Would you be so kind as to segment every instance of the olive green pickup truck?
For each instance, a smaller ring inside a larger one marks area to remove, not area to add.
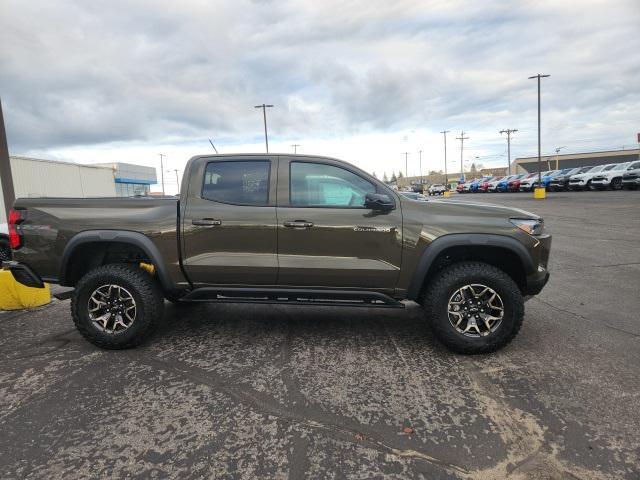
[[[71,305],[72,318],[83,336],[98,347],[118,349],[136,346],[152,332],[154,325],[163,315],[164,299],[180,304],[191,302],[248,302],[363,307],[404,308],[406,301],[419,302],[438,339],[454,351],[465,353],[491,352],[505,345],[516,335],[523,321],[525,297],[539,293],[549,278],[547,267],[551,240],[540,217],[521,210],[445,200],[420,202],[405,198],[360,169],[340,160],[314,156],[266,154],[198,155],[187,163],[179,198],[24,198],[16,201],[9,220],[9,240],[14,260],[2,262],[23,285],[41,287],[44,281],[74,287]]]

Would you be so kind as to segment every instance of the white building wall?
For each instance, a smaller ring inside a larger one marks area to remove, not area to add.
[[[16,198],[25,197],[93,197],[116,196],[113,169],[109,168],[83,165],[78,164],[20,157],[10,157]]]

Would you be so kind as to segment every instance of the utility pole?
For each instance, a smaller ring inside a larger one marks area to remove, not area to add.
[[[408,156],[409,152],[404,152],[405,158],[405,177],[408,177]]]
[[[165,188],[164,177],[163,158],[167,156],[166,155],[161,153],[159,153],[161,165],[161,181],[162,191],[163,197],[165,194]]]
[[[275,105],[265,104],[264,103],[261,105],[257,105],[253,108],[261,108],[263,112],[264,127],[265,141],[266,149],[266,153],[269,153],[268,141],[267,128],[266,112],[266,108],[271,108]]]
[[[422,150],[419,150],[419,159],[420,179],[421,189],[422,187],[423,182],[422,167]]]
[[[290,145],[292,146],[294,150],[294,154],[297,154],[297,147],[302,146],[299,144],[292,144],[294,145]]]
[[[461,166],[461,179],[463,183],[465,180],[464,170],[463,165],[463,150],[464,140],[469,139],[469,137],[465,137],[465,132],[461,130],[461,137],[456,137],[456,139],[461,141],[461,154],[460,158]]]
[[[446,134],[450,132],[446,130],[444,131],[439,132],[442,133],[444,137],[444,150],[445,178],[445,185],[448,189],[448,184],[447,163],[447,149]]]
[[[15,200],[15,195],[12,176],[8,146],[2,110],[1,100],[0,102],[0,183],[3,196],[4,212],[8,220],[9,212]]]
[[[510,164],[511,164],[510,155],[510,142],[511,134],[518,131],[517,129],[504,129],[499,132],[500,133],[502,134],[505,133],[507,134],[508,150],[508,174],[510,177],[511,173]]]
[[[541,168],[542,170],[541,161],[541,78],[546,78],[551,76],[538,74],[537,75],[529,77],[529,79],[537,79],[537,96],[538,118],[538,186],[541,187],[542,186],[541,177]]]

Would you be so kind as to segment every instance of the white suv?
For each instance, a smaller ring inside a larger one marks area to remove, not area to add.
[[[592,178],[591,183],[591,187],[595,189],[604,189],[611,188],[617,190],[622,188],[622,177],[626,169],[629,165],[629,162],[618,164],[612,168],[607,170],[605,169]]]
[[[622,179],[622,187],[627,188],[634,190],[640,187],[640,161],[636,161],[631,163],[627,168],[624,173]]]
[[[602,165],[593,167],[589,171],[571,176],[569,181],[568,188],[570,190],[582,190],[590,188],[593,177],[594,177],[601,172],[610,170],[618,164],[610,164],[608,165]]]
[[[446,191],[446,187],[444,185],[440,184],[434,184],[429,187],[428,192],[429,195],[442,195]]]

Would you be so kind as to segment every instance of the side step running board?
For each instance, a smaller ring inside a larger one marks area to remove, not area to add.
[[[203,287],[194,290],[182,298],[181,301],[188,302],[242,303],[292,304],[299,305],[319,305],[373,307],[404,308],[404,304],[387,295],[376,292],[350,290],[296,289],[228,287],[229,288]]]

